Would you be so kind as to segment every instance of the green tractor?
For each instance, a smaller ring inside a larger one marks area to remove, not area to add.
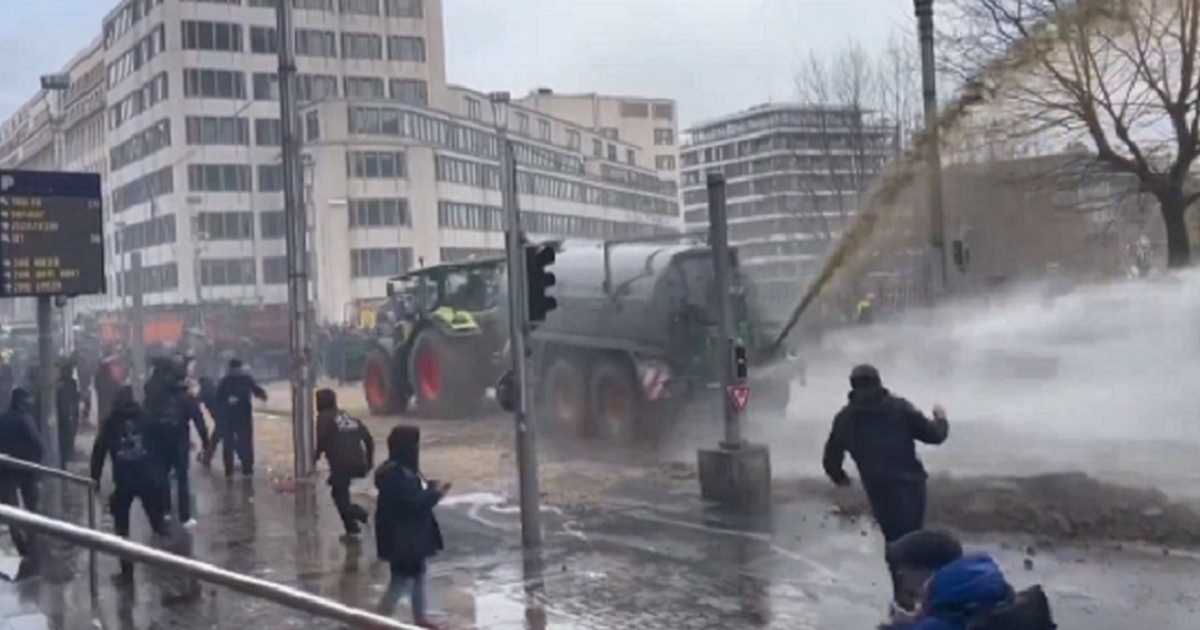
[[[481,410],[488,389],[503,371],[499,364],[505,345],[506,310],[499,305],[503,298],[504,262],[501,258],[435,265],[410,272],[388,280],[388,303],[379,311],[385,332],[367,355],[363,380],[367,403],[372,414],[384,415],[411,412],[424,417],[450,419],[470,417]]]

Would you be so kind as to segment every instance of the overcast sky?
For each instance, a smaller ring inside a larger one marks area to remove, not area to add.
[[[810,49],[835,51],[853,37],[870,48],[880,48],[893,29],[912,29],[911,0],[445,0],[449,79],[482,90],[508,90],[518,95],[541,85],[562,92],[596,92],[668,97],[677,99],[684,124],[765,102],[787,100],[793,96],[792,73]],[[36,92],[39,75],[56,71],[99,31],[102,17],[116,4],[116,0],[0,0],[4,16],[0,23],[0,119],[4,119]]]

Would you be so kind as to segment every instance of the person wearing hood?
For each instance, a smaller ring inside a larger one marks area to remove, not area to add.
[[[361,532],[361,525],[367,522],[369,512],[351,501],[350,487],[353,480],[366,477],[372,469],[374,460],[374,440],[367,428],[360,420],[339,409],[336,394],[332,389],[321,389],[316,392],[315,397],[317,416],[315,462],[325,455],[330,469],[329,482],[333,501],[343,522],[347,538],[357,537]]]
[[[1048,600],[1040,585],[1016,592],[1008,582],[994,559],[985,554],[964,554],[961,543],[950,533],[930,530],[917,530],[888,545],[887,556],[906,586],[915,590],[917,605],[913,611],[894,611],[890,622],[881,627],[886,630],[1056,630]]]
[[[915,442],[937,445],[947,440],[949,427],[944,410],[939,406],[934,406],[933,419],[928,418],[907,400],[893,395],[884,387],[878,370],[871,365],[860,365],[851,370],[849,402],[836,416],[824,450],[823,465],[828,477],[838,486],[848,486],[852,482],[844,469],[845,453],[849,453],[856,464],[873,513],[886,541],[890,543],[924,526],[927,473],[916,452]],[[899,581],[893,570],[894,602],[908,609],[913,604],[901,596]]]
[[[100,421],[107,417],[111,412],[116,392],[122,385],[126,377],[124,367],[117,353],[108,353],[99,363],[93,375],[93,387],[96,397],[96,417]]]
[[[163,438],[160,444],[163,450],[162,459],[167,477],[174,471],[175,476],[179,523],[187,526],[195,525],[192,517],[189,469],[190,435],[192,424],[200,436],[203,452],[208,450],[209,435],[199,402],[189,391],[185,366],[182,362],[168,358],[156,360],[153,371],[145,386],[146,410],[151,419],[162,424]],[[170,484],[166,486],[164,497],[167,513],[171,512]]]
[[[12,389],[10,407],[0,417],[0,454],[31,463],[41,463],[44,453],[44,446],[34,414],[33,394],[22,388]],[[0,503],[13,506],[23,505],[27,511],[37,511],[39,503],[38,481],[35,473],[0,466]],[[17,529],[11,529],[15,549],[23,558],[32,550],[32,544],[25,534]]]
[[[75,376],[75,363],[67,361],[60,365],[58,378],[55,384],[55,410],[58,423],[60,454],[64,463],[71,461],[75,456],[75,443],[79,425],[81,396],[78,382]]]
[[[426,480],[421,474],[419,464],[420,429],[409,426],[398,426],[393,429],[387,438],[388,458],[376,471],[374,478],[378,492],[375,519],[375,534],[378,557],[389,564],[390,574],[389,585],[380,602],[379,611],[389,616],[407,589],[409,593],[414,623],[424,628],[435,628],[426,615],[425,578],[427,561],[445,547],[434,509],[450,489],[450,484]]]
[[[99,485],[106,460],[111,459],[113,463],[112,477],[113,491],[109,499],[109,509],[113,518],[115,534],[124,538],[129,538],[131,511],[134,500],[139,500],[154,534],[164,538],[167,534],[165,520],[166,506],[165,499],[169,492],[163,454],[170,451],[163,441],[171,437],[164,434],[165,425],[151,418],[135,398],[133,387],[123,386],[116,392],[111,413],[102,420],[91,453],[90,470],[91,478]],[[126,581],[133,578],[133,566],[131,562],[122,560],[119,578]]]
[[[215,419],[224,429],[223,434],[219,434],[218,439],[223,439],[223,460],[226,477],[232,476],[234,471],[234,452],[240,461],[243,474],[248,476],[253,474],[254,457],[253,431],[253,397],[263,401],[267,400],[266,393],[244,366],[241,360],[234,358],[229,361],[227,374],[219,381],[215,398],[218,407],[220,420]]]

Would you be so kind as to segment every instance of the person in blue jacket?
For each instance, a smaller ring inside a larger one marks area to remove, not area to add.
[[[1054,630],[1056,626],[1053,621],[1047,597],[1039,585],[1016,593],[994,559],[985,554],[963,554],[961,545],[950,533],[918,529],[888,546],[888,560],[895,566],[906,586],[920,585],[920,603],[914,611],[893,610],[892,621],[882,627],[888,630]]]

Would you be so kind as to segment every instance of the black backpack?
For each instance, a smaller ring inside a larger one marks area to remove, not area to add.
[[[113,457],[116,462],[127,463],[145,461],[149,456],[146,432],[146,426],[142,418],[134,417],[119,420]]]
[[[362,441],[370,438],[370,434],[361,421],[341,411],[336,418],[337,432],[334,438],[335,442],[335,450],[339,464],[352,474],[359,476],[364,476],[369,472],[371,463],[367,458],[366,448]]]
[[[1056,630],[1057,626],[1053,621],[1047,596],[1040,586],[1036,585],[1015,594],[1011,600],[992,609],[968,619],[965,625],[966,630]]]

